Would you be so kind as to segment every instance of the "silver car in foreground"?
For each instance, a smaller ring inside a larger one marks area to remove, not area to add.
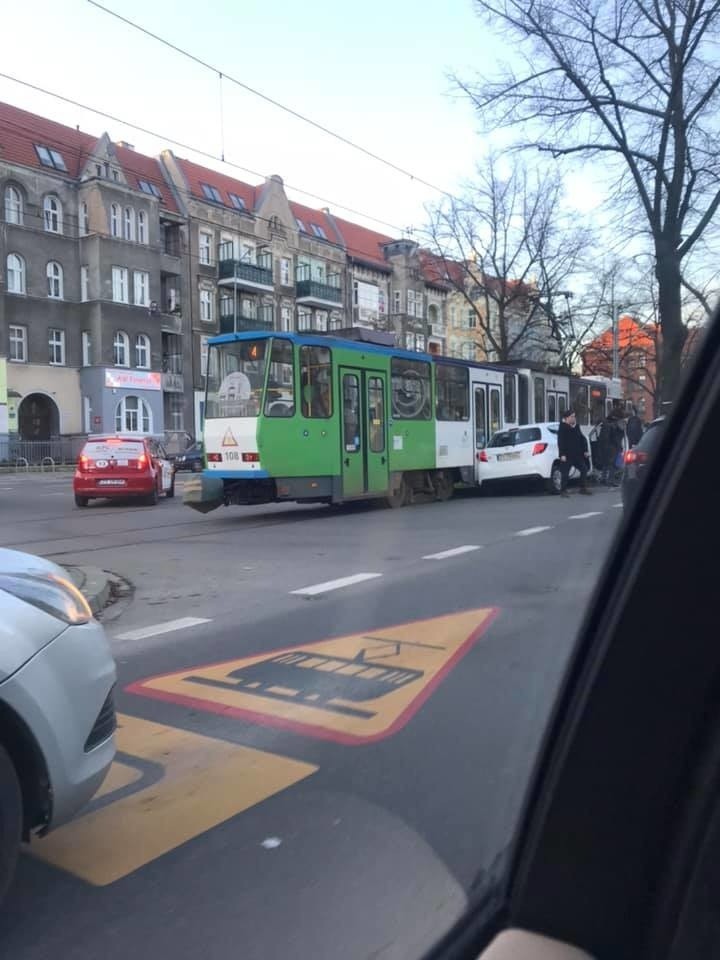
[[[113,691],[117,672],[102,625],[93,619],[89,605],[61,568],[43,559],[16,551],[0,549],[0,899],[11,880],[22,839],[42,834],[71,818],[91,798],[105,777],[115,753]]]

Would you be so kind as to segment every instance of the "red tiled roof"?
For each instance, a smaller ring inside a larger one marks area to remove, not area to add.
[[[384,244],[392,242],[393,238],[378,232],[343,219],[333,214],[333,220],[337,225],[348,254],[355,259],[374,265],[379,266],[389,271],[390,267],[384,256],[382,248]]]
[[[224,204],[232,209],[236,209],[230,199],[229,194],[234,193],[243,200],[248,211],[252,212],[255,207],[258,188],[214,170],[204,167],[189,160],[177,157],[177,162],[185,176],[191,196],[202,201],[208,201],[202,189],[202,183],[215,187],[220,193]]]
[[[5,103],[0,103],[0,159],[7,162],[48,171],[48,167],[42,166],[35,149],[36,144],[56,150],[61,154],[67,168],[67,174],[53,169],[60,176],[66,175],[74,180],[79,178],[98,141],[98,137],[52,121]],[[131,188],[139,190],[138,179],[144,179],[156,185],[162,194],[161,201],[164,208],[177,212],[177,205],[163,175],[157,160],[127,148],[115,146],[117,158]]]
[[[333,226],[333,223],[324,211],[312,208],[294,201],[289,204],[294,216],[302,221],[305,227],[307,236],[315,237],[310,224],[314,223],[322,228],[328,241],[335,244],[342,246],[342,241]]]
[[[428,283],[446,287],[453,283],[462,284],[465,274],[461,264],[449,261],[426,250],[419,250],[419,257],[423,279]]]
[[[651,334],[643,328],[643,325],[630,316],[622,315],[618,322],[618,343],[619,349],[624,350],[635,348],[650,351],[655,351],[655,340]],[[613,344],[613,327],[609,327],[589,343],[585,349],[590,352],[595,351],[605,351],[612,350]]]

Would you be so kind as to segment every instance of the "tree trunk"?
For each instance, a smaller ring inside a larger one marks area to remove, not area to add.
[[[658,283],[658,307],[661,331],[661,346],[657,372],[656,407],[658,412],[662,412],[662,403],[674,402],[679,391],[681,382],[682,356],[687,331],[682,319],[681,272],[679,259],[671,255],[658,258],[656,264],[656,275]]]

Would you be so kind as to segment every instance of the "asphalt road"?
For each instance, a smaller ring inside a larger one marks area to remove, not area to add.
[[[464,909],[477,873],[491,864],[510,839],[545,722],[584,609],[622,513],[615,490],[564,500],[521,489],[390,511],[363,506],[335,510],[325,507],[227,508],[203,517],[184,508],[179,497],[152,508],[99,504],[78,511],[73,505],[68,477],[0,478],[0,545],[27,549],[65,563],[94,564],[128,579],[134,595],[108,611],[106,623],[119,664],[120,753],[102,797],[71,826],[31,846],[0,920],[3,954],[29,960],[44,958],[219,957],[401,958],[418,956]]]

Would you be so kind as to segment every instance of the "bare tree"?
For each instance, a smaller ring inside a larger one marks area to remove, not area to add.
[[[495,158],[490,157],[460,198],[451,198],[430,209],[427,231],[428,247],[443,264],[447,283],[462,296],[493,360],[502,362],[539,359],[557,364],[561,352],[566,313],[556,308],[558,299],[578,268],[589,241],[588,229],[568,226],[562,206],[562,182],[554,172],[544,177],[540,170],[531,175],[522,164],[516,163],[503,175]]]
[[[499,78],[458,83],[472,98],[484,123],[520,128],[519,147],[547,151],[554,157],[602,158],[606,170],[614,179],[613,199],[626,215],[624,222],[629,238],[643,231],[651,238],[658,289],[658,304],[663,343],[660,378],[665,399],[673,399],[678,389],[683,346],[686,335],[682,309],[683,262],[711,226],[720,206],[720,153],[717,149],[716,123],[720,76],[717,66],[720,0],[500,0],[476,0],[478,10],[506,31],[516,65],[505,68]]]

